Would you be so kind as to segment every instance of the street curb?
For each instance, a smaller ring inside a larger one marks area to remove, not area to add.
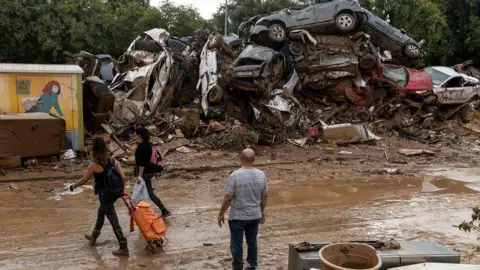
[[[65,180],[80,179],[83,175],[83,171],[80,173],[74,173],[56,176],[48,177],[26,178],[14,178],[0,179],[0,183],[34,182]],[[220,170],[225,169],[233,169],[241,167],[239,164],[226,164],[228,165],[216,166],[211,166],[189,167],[167,168],[167,174],[195,173]],[[306,161],[284,161],[282,162],[275,162],[256,164],[255,166],[259,168],[266,167],[274,165],[287,165],[298,164]],[[134,176],[132,172],[126,172],[126,176],[130,178]]]

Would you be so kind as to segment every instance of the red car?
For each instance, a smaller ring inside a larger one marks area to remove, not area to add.
[[[373,73],[374,77],[369,80],[385,80],[394,85],[401,91],[411,92],[424,91],[432,89],[433,85],[432,80],[430,74],[422,70],[409,69],[402,66],[399,66],[383,64],[384,65],[379,65],[377,69]]]
[[[368,107],[373,105],[377,99],[382,98],[386,99],[396,97],[404,97],[410,94],[415,94],[432,89],[433,85],[431,76],[427,72],[420,70],[410,69],[400,66],[381,64],[372,72],[372,76],[365,80],[365,88],[351,88],[345,90],[347,97],[356,105]]]

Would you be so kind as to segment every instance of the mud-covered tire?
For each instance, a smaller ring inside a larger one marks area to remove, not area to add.
[[[460,118],[462,122],[467,123],[472,121],[473,120],[473,116],[474,112],[472,108],[471,104],[466,104],[459,112]]]
[[[366,54],[360,58],[359,65],[359,67],[365,70],[371,70],[377,67],[378,65],[378,63],[376,57],[372,54]]]
[[[410,58],[414,59],[418,59],[420,57],[421,53],[421,52],[420,48],[416,45],[412,43],[407,43],[405,46],[404,51],[405,55]]]
[[[274,23],[269,26],[268,35],[270,39],[274,42],[278,43],[282,43],[287,37],[287,32],[286,28],[282,25],[278,23]]]
[[[220,103],[223,98],[223,88],[218,85],[216,85],[208,92],[207,99],[209,104],[211,105],[215,105],[219,103]]]
[[[338,32],[343,33],[348,33],[353,32],[356,28],[358,23],[357,18],[354,14],[348,13],[339,13],[335,18],[335,27]]]
[[[301,44],[298,42],[290,42],[288,45],[289,52],[293,55],[295,56],[299,56],[303,55],[304,51],[302,44]]]

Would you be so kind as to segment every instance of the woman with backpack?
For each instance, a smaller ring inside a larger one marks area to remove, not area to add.
[[[127,241],[124,236],[115,211],[114,203],[123,195],[124,189],[124,185],[126,178],[119,163],[113,158],[108,157],[106,144],[101,136],[93,139],[91,162],[88,166],[83,178],[74,184],[69,186],[69,190],[72,191],[76,188],[80,187],[87,183],[92,176],[94,177],[94,184],[95,194],[99,195],[100,206],[98,210],[96,223],[93,231],[90,236],[86,234],[85,237],[93,247],[100,234],[106,216],[113,228],[116,237],[119,243],[119,250],[112,252],[116,256],[129,256]]]
[[[171,215],[171,214],[166,208],[161,201],[153,192],[152,184],[152,180],[153,176],[157,173],[152,167],[150,163],[152,156],[153,147],[150,142],[150,135],[148,130],[142,127],[136,129],[136,133],[139,143],[139,144],[135,153],[136,167],[136,175],[138,178],[139,182],[143,180],[145,182],[148,193],[151,200],[159,207],[162,212],[162,217],[165,218]]]

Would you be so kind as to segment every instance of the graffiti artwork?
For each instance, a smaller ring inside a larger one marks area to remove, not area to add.
[[[59,96],[61,93],[61,87],[59,81],[49,81],[43,88],[41,96],[24,98],[22,101],[22,107],[24,108],[26,113],[38,112],[42,112],[46,113],[51,114],[51,109],[54,108],[58,115],[58,116],[62,117],[64,116],[58,100]]]

